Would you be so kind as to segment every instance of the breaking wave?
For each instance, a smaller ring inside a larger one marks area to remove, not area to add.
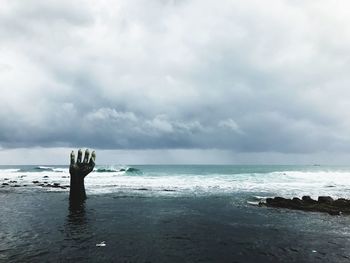
[[[94,172],[101,173],[106,173],[115,172],[119,172],[119,170],[112,169],[106,168],[97,168],[99,169],[95,169]]]
[[[249,167],[244,169],[244,173],[237,173],[234,167],[229,170],[219,167],[209,167],[210,173],[206,167],[184,166],[139,166],[135,167],[111,166],[97,166],[94,171],[85,180],[86,191],[92,194],[99,194],[117,192],[133,191],[149,193],[159,193],[216,194],[239,192],[250,192],[254,198],[250,201],[255,201],[259,199],[279,195],[286,197],[309,195],[317,197],[319,195],[329,195],[335,197],[350,198],[350,168],[341,170],[320,168],[316,170],[310,170],[298,168],[276,171],[276,167],[267,172],[257,172],[255,168],[249,172]],[[64,185],[69,185],[69,166],[28,166],[26,167],[9,167],[0,169],[0,186],[4,188],[19,185],[16,191],[26,188],[37,188],[40,183],[47,183]]]
[[[131,167],[130,167],[126,169],[126,172],[132,174],[142,174],[142,171],[139,169]]]
[[[58,173],[68,171],[68,169],[46,166],[37,166],[33,167],[25,167],[18,169],[18,172],[60,172]]]
[[[101,173],[114,173],[119,172],[130,173],[141,174],[142,172],[141,170],[136,168],[130,167],[117,169],[109,167],[110,168],[99,167],[94,170],[94,172]]]

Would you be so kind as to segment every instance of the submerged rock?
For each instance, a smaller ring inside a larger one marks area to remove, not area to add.
[[[302,199],[297,198],[289,199],[281,197],[269,198],[266,199],[266,202],[260,202],[259,205],[262,206],[281,208],[317,212],[326,212],[332,215],[350,214],[350,200],[342,198],[335,200],[329,196],[319,196],[317,201],[313,199],[309,196],[303,196]]]

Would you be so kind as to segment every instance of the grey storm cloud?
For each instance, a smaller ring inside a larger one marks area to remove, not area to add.
[[[2,148],[32,147],[78,147],[82,145],[103,149],[229,149],[239,152],[311,153],[323,150],[350,152],[350,74],[350,3],[341,0],[335,4],[325,0],[315,1],[257,1],[226,0],[217,2],[207,0],[109,1],[76,1],[2,0],[0,10],[0,143]]]

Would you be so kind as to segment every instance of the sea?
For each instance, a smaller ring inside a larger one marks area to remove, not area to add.
[[[288,198],[308,195],[314,198],[323,195],[339,198],[350,198],[350,167],[344,166],[225,165],[116,165],[96,166],[93,172],[85,178],[85,186],[88,198],[83,204],[73,205],[69,203],[69,166],[34,166],[0,166],[0,262],[188,262],[350,262],[350,216],[333,216],[326,213],[296,211],[285,209],[261,207],[259,203],[269,197],[280,196]]]

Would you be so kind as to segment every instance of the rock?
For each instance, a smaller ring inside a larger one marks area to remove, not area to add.
[[[319,196],[318,198],[318,202],[321,203],[331,204],[334,200],[329,196]]]
[[[292,199],[293,203],[296,205],[302,205],[302,203],[303,203],[301,199],[295,197],[295,198]]]
[[[339,198],[339,199],[333,201],[333,205],[334,205],[340,208],[345,208],[350,207],[350,200],[347,200],[343,198]]]
[[[328,213],[331,215],[340,215],[343,213],[341,211],[337,210],[330,210]]]
[[[144,191],[148,191],[148,189],[146,188],[139,188],[134,190]]]
[[[272,200],[275,202],[283,202],[287,200],[287,199],[280,197],[276,197]]]
[[[317,201],[312,199],[310,196],[303,196],[302,199],[296,197],[292,199],[287,199],[282,197],[268,198],[266,199],[266,203],[260,202],[258,206],[266,206],[271,207],[293,209],[298,210],[318,212],[326,212],[332,215],[350,214],[350,200],[342,198],[335,200],[329,196],[320,196]]]
[[[53,185],[57,187],[61,184],[58,183],[54,183]]]
[[[17,181],[9,181],[9,183],[17,183]]]
[[[273,198],[266,198],[266,203],[268,204],[273,202]]]
[[[43,178],[49,178],[49,176],[43,176]]]
[[[3,186],[8,186],[10,184],[6,183],[2,183]]]
[[[163,191],[168,192],[176,192],[176,190],[170,189],[163,189]]]
[[[317,202],[318,201],[313,199],[309,196],[303,196],[302,199],[303,203],[306,204],[313,205],[311,204],[316,204]]]
[[[38,181],[32,181],[32,183],[37,184],[40,182]]]

